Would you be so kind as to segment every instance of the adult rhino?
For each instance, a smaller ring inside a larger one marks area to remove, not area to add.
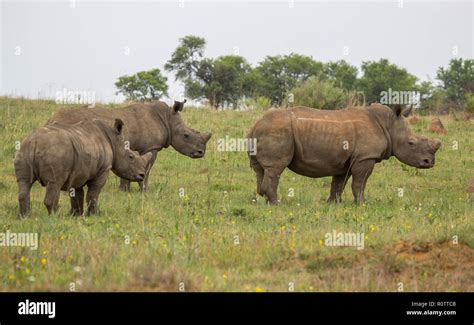
[[[377,104],[362,108],[349,108],[338,110],[322,110],[305,107],[298,107],[270,111],[257,121],[247,136],[257,140],[256,155],[249,155],[251,166],[257,177],[257,193],[265,197],[270,204],[277,204],[277,190],[280,174],[287,168],[298,174],[315,178],[332,176],[331,190],[328,202],[339,202],[345,186],[350,176],[352,176],[352,190],[355,203],[364,202],[364,192],[367,180],[371,174],[376,163],[394,156],[403,163],[418,168],[430,168],[434,166],[436,152],[442,143],[438,140],[416,135],[412,133],[405,119],[411,109],[403,110],[399,105],[393,108]]]
[[[205,156],[206,145],[212,134],[210,133],[202,133],[186,126],[179,112],[183,110],[184,104],[186,100],[182,102],[176,101],[171,109],[166,103],[160,101],[149,103],[137,103],[121,108],[112,109],[102,108],[92,108],[88,107],[69,109],[63,109],[54,114],[46,124],[58,122],[65,124],[72,124],[82,121],[97,118],[112,120],[118,118],[124,121],[125,125],[124,134],[124,138],[128,141],[130,149],[138,151],[141,154],[151,152],[152,156],[143,181],[139,182],[140,189],[146,191],[148,185],[149,173],[156,159],[157,153],[162,149],[171,146],[180,153],[192,158],[201,158]],[[126,191],[130,189],[130,181],[122,178],[120,182],[120,189]]]
[[[122,133],[124,123],[117,118],[113,126],[107,121],[97,119],[89,122],[82,122],[72,125],[62,125],[57,123],[42,127],[36,130],[23,141],[16,155],[14,163],[16,176],[19,188],[19,203],[21,216],[27,214],[30,209],[30,190],[35,181],[39,181],[42,186],[46,186],[46,192],[44,202],[49,214],[56,211],[61,190],[70,192],[71,206],[71,214],[78,215],[83,215],[84,193],[83,187],[88,186],[86,201],[88,210],[86,214],[95,214],[97,210],[96,205],[101,189],[105,185],[109,170],[124,178],[135,181],[140,181],[144,179],[147,166],[151,158],[151,153],[147,153],[141,158],[137,152],[126,149]]]

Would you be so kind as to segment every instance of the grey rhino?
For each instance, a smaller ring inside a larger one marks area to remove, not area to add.
[[[182,102],[176,101],[171,109],[166,103],[160,101],[149,103],[137,103],[121,108],[114,109],[100,108],[91,108],[87,107],[71,109],[63,109],[59,111],[51,117],[47,124],[58,122],[65,124],[72,124],[81,121],[96,118],[114,119],[119,118],[123,120],[125,124],[124,137],[129,143],[130,149],[138,151],[141,155],[147,152],[152,152],[152,158],[146,172],[144,181],[139,183],[141,190],[146,190],[148,186],[148,181],[150,170],[154,163],[158,152],[163,148],[169,147],[170,145],[180,153],[192,158],[200,158],[204,156],[206,148],[206,144],[211,137],[211,133],[202,133],[186,126],[179,113],[182,109],[186,100]],[[120,183],[120,189],[125,191],[130,189],[130,181],[122,179]]]
[[[332,176],[331,190],[328,202],[339,202],[345,186],[350,176],[352,176],[352,190],[355,203],[364,203],[364,192],[367,180],[371,174],[376,163],[394,156],[400,161],[408,165],[419,168],[430,168],[434,166],[436,152],[442,143],[438,140],[416,135],[412,133],[405,119],[412,109],[403,110],[399,105],[391,109],[385,105],[376,104],[363,108],[352,107],[339,110],[322,110],[306,107],[272,110],[259,119],[248,134],[248,138],[257,139],[256,155],[249,155],[250,165],[257,175],[257,193],[265,197],[270,204],[278,204],[277,191],[280,175],[287,167],[298,174],[315,178]]]
[[[140,181],[144,179],[147,165],[151,159],[152,154],[148,153],[141,157],[138,153],[125,148],[122,132],[124,123],[120,119],[116,119],[113,125],[108,121],[96,119],[88,122],[82,122],[72,125],[62,125],[57,123],[39,128],[27,137],[21,144],[14,161],[15,171],[19,189],[19,196],[20,216],[27,214],[30,209],[30,193],[31,187],[35,181],[46,187],[44,202],[49,214],[56,211],[61,190],[70,192],[71,214],[78,215],[83,215],[84,193],[83,187],[87,185],[87,214],[95,214],[97,210],[97,203],[100,192],[106,182],[109,169],[119,176],[134,181]]]

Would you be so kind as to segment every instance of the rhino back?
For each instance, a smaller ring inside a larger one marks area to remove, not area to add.
[[[305,159],[311,160],[316,159],[321,159],[340,162],[352,158],[366,159],[380,154],[386,146],[379,129],[365,109],[357,108],[353,108],[331,111],[300,107],[293,110],[295,119],[295,140],[297,144],[298,152]]]
[[[159,105],[133,104],[126,107],[113,109],[103,108],[83,108],[63,109],[54,114],[46,124],[51,124],[57,122],[63,124],[73,124],[82,121],[90,121],[94,119],[105,119],[113,121],[118,118],[124,122],[124,139],[130,143],[130,149],[138,151],[142,154],[154,148],[160,148],[165,146],[168,135],[166,128],[160,118],[159,114],[163,114],[167,106]]]

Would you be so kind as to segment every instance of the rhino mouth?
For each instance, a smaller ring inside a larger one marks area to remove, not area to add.
[[[200,158],[204,157],[205,152],[202,150],[196,150],[198,151],[193,151],[189,156],[192,158]]]
[[[424,159],[420,161],[419,164],[418,168],[423,169],[428,169],[433,167],[435,162],[434,163],[434,159]]]
[[[144,180],[145,176],[145,174],[141,173],[137,175],[135,175],[135,177],[134,181],[140,182]]]

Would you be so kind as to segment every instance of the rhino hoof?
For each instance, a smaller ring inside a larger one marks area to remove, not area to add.
[[[326,202],[330,204],[335,203],[333,204],[341,203],[342,201],[342,199],[340,198],[329,197]]]
[[[272,201],[267,200],[267,204],[272,205],[278,205],[280,204],[280,200],[276,200]]]
[[[119,185],[119,190],[123,192],[129,192],[130,190],[130,186],[126,185],[121,185],[120,187]]]

